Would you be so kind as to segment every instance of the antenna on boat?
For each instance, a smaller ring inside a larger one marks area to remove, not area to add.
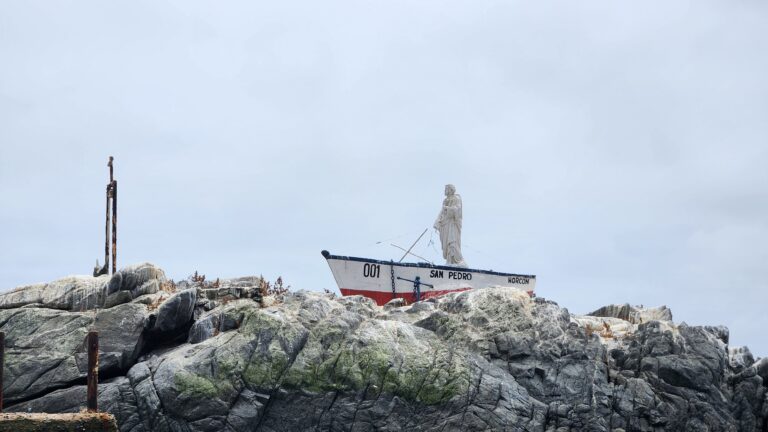
[[[398,262],[402,262],[402,261],[407,255],[411,253],[412,248],[416,245],[428,230],[428,228],[426,228],[411,246],[406,250],[404,255],[402,256]],[[401,249],[403,249],[398,246],[394,246]],[[421,257],[420,257],[418,258],[425,259]]]

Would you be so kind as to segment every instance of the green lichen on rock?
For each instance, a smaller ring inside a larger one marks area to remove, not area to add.
[[[250,308],[246,308],[242,310],[244,318],[239,330],[241,334],[253,336],[267,336],[271,337],[289,329],[283,327],[288,326],[287,319],[279,314],[270,313],[260,309]],[[284,336],[290,336],[288,333]]]
[[[261,393],[271,393],[279,389],[320,393],[332,391],[341,393],[362,392],[373,398],[383,395],[395,395],[407,401],[428,405],[438,405],[458,396],[466,394],[469,388],[470,370],[467,354],[428,330],[402,321],[382,319],[367,319],[336,304],[330,304],[318,319],[296,318],[291,310],[243,308],[243,323],[235,332],[213,338],[194,346],[182,362],[183,366],[174,376],[179,395],[188,398],[217,398],[223,401],[236,396],[244,388]],[[190,368],[197,356],[210,359],[210,368]]]
[[[244,368],[242,375],[243,381],[251,387],[265,390],[269,390],[278,387],[285,372],[300,350],[306,337],[307,331],[302,325],[278,313],[273,313],[263,310],[251,310],[246,313],[243,324],[239,330],[240,335],[256,343],[253,353]]]
[[[243,378],[246,384],[256,388],[267,389],[272,389],[277,386],[289,363],[289,357],[280,347],[279,343],[275,341],[270,344],[266,353],[262,354],[255,354],[243,372]]]
[[[241,364],[238,362],[236,357],[229,357],[225,356],[217,355],[216,360],[216,376],[222,379],[230,379],[235,378],[241,373],[243,368]]]
[[[207,378],[184,371],[179,371],[174,376],[174,381],[181,395],[186,395],[194,397],[203,397],[212,398],[218,396],[218,390],[212,381]]]
[[[300,388],[310,391],[355,391],[366,390],[370,392],[394,394],[408,400],[429,404],[439,404],[467,390],[469,379],[469,368],[464,358],[451,352],[450,347],[443,345],[427,332],[417,330],[418,334],[414,334],[412,328],[402,323],[387,321],[373,321],[366,324],[342,343],[337,344],[333,355],[323,358],[311,358],[324,350],[305,348],[295,363],[285,374],[281,384],[285,388]],[[308,345],[323,340],[323,335],[312,333]]]

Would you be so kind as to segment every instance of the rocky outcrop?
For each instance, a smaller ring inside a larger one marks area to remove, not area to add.
[[[510,288],[492,288],[458,293],[410,305],[390,304],[381,308],[365,297],[338,298],[314,292],[293,293],[268,308],[251,299],[223,301],[215,305],[194,286],[169,295],[158,304],[133,296],[134,290],[148,282],[140,278],[115,292],[130,291],[132,300],[98,311],[99,319],[88,320],[94,313],[23,307],[0,311],[0,322],[11,349],[25,349],[14,353],[16,365],[33,363],[50,351],[55,359],[46,360],[48,375],[42,379],[38,368],[18,366],[6,370],[6,395],[17,402],[8,409],[18,411],[76,412],[85,404],[79,348],[87,327],[101,325],[103,339],[117,327],[135,328],[110,346],[113,366],[100,386],[99,406],[115,415],[121,431],[140,431],[447,430],[595,430],[655,431],[662,430],[759,431],[766,429],[766,364],[763,360],[755,362],[745,348],[728,347],[727,328],[675,325],[666,307],[649,314],[621,306],[603,308],[602,316],[575,316],[553,302]],[[51,321],[46,330],[51,337],[34,337],[33,320]],[[59,349],[51,339],[63,341]],[[238,288],[253,289],[247,282]]]
[[[23,307],[40,307],[70,311],[83,311],[108,307],[127,302],[146,294],[156,293],[162,283],[166,281],[165,273],[159,268],[149,263],[144,263],[127,267],[115,273],[112,277],[106,276],[93,277],[87,276],[69,276],[50,283],[43,283],[19,287],[9,292],[0,294],[0,309],[9,309]]]
[[[618,318],[633,324],[639,324],[643,322],[656,321],[672,321],[672,311],[665,306],[651,308],[647,308],[640,306],[631,306],[627,303],[622,305],[610,305],[604,306],[593,312],[588,314],[588,316],[603,317],[609,317]]]
[[[73,276],[50,283],[21,287],[0,296],[0,329],[5,332],[5,367],[4,394],[6,403],[27,399],[45,394],[53,390],[84,382],[87,370],[86,350],[84,341],[88,331],[98,331],[100,342],[100,372],[102,377],[123,374],[135,364],[149,336],[174,336],[188,327],[196,294],[183,291],[174,295],[158,292],[160,284],[166,280],[163,271],[149,263],[123,268],[111,278],[104,276],[97,277]],[[148,296],[155,296],[157,301],[170,296],[156,312],[141,301]]]
[[[152,331],[162,333],[173,333],[182,328],[186,327],[191,321],[195,306],[196,306],[197,290],[192,288],[175,293],[165,300],[160,306],[158,310],[152,326]]]

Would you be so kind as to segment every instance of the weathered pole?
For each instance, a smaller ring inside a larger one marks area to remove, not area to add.
[[[98,394],[98,359],[99,353],[98,332],[90,331],[87,336],[88,361],[87,382],[87,408],[89,412],[94,412],[98,411],[98,406],[97,402]]]
[[[114,178],[113,159],[111,155],[108,162],[109,172],[109,181],[106,188],[105,225],[105,254],[103,267],[94,269],[94,276],[109,274],[110,262],[110,215],[112,228],[111,233],[111,262],[112,274],[116,273],[116,253],[117,231],[117,182]],[[110,206],[111,208],[111,216],[110,213]]]
[[[106,188],[106,204],[105,227],[105,248],[104,265],[103,269],[108,273],[110,259],[109,257],[110,253],[109,248],[109,238],[110,216],[111,185],[112,184],[108,184]],[[110,158],[110,165],[111,163],[111,156]]]
[[[109,182],[106,187],[105,224],[105,230],[104,263],[103,267],[98,267],[98,261],[93,273],[94,278],[101,275],[109,274],[110,262],[110,206],[111,210],[112,239],[111,243],[112,249],[111,257],[112,265],[112,274],[116,273],[116,233],[117,235],[116,222],[117,213],[116,204],[116,196],[117,182],[114,178],[113,171],[113,157],[110,155],[108,163],[110,174]]]
[[[112,182],[112,191],[113,195],[112,206],[113,213],[112,218],[112,274],[116,273],[116,255],[117,233],[117,182],[116,180]]]
[[[0,413],[3,409],[3,386],[4,378],[3,374],[4,368],[4,359],[5,333],[0,331]]]
[[[116,257],[117,219],[117,182],[113,176],[113,157],[110,156],[108,165],[110,170],[110,183],[112,199],[112,274],[116,273]]]

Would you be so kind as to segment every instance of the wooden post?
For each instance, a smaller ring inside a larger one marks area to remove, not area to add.
[[[5,333],[0,331],[0,413],[3,409],[3,385],[4,357]]]
[[[98,394],[98,357],[99,353],[98,332],[90,331],[87,337],[88,361],[87,384],[87,408],[89,412],[97,412],[98,410],[97,400]]]

